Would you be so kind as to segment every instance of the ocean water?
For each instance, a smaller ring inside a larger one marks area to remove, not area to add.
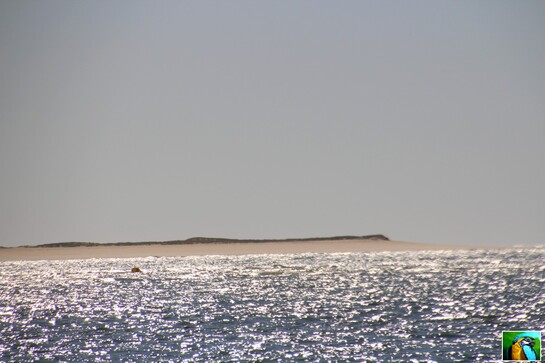
[[[545,248],[530,249],[412,252],[224,256],[19,262],[0,262],[0,360],[8,362],[480,362],[501,361],[501,331],[506,330],[545,330]],[[132,266],[139,266],[144,273],[129,273]]]

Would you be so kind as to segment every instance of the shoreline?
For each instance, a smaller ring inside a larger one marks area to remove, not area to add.
[[[221,255],[274,254],[290,254],[311,252],[320,253],[403,251],[472,249],[471,246],[424,243],[366,239],[351,239],[349,240],[308,240],[302,241],[262,242],[199,243],[170,245],[156,244],[143,244],[127,246],[112,245],[100,246],[56,247],[12,247],[0,249],[0,261],[24,261],[81,259],[100,258],[134,258],[154,256],[163,257]]]

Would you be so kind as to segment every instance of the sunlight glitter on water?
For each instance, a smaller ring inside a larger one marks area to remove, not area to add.
[[[544,249],[522,249],[490,251],[453,251],[229,256],[18,262],[2,262],[0,276],[0,356],[3,361],[31,362],[36,361],[190,361],[194,362],[247,361],[347,361],[406,362],[415,359],[419,361],[500,361],[499,339],[502,330],[523,329],[542,330],[545,324]],[[131,275],[130,268],[139,265],[144,273]]]

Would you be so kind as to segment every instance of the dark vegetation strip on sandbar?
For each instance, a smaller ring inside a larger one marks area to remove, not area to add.
[[[130,242],[117,242],[109,243],[87,242],[62,242],[43,244],[32,246],[23,246],[26,247],[86,247],[109,246],[127,246],[150,245],[186,245],[195,244],[218,243],[222,244],[235,243],[260,243],[283,242],[327,241],[346,240],[359,240],[363,239],[368,240],[383,240],[388,241],[389,239],[380,233],[375,235],[357,236],[341,236],[327,237],[305,238],[275,239],[237,239],[221,238],[199,237],[195,237],[184,240],[160,241]]]

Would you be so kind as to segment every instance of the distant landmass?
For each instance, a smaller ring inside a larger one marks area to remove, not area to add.
[[[158,241],[132,242],[115,242],[109,243],[87,242],[61,242],[44,244],[29,246],[24,246],[29,248],[38,247],[83,247],[106,246],[126,246],[149,245],[180,245],[199,244],[216,243],[220,244],[237,243],[256,243],[279,242],[290,242],[313,241],[358,240],[362,239],[371,240],[382,240],[389,241],[389,238],[381,234],[374,234],[376,235],[354,236],[341,236],[325,237],[303,238],[275,239],[236,239],[222,238],[200,237],[195,237],[184,240]]]

